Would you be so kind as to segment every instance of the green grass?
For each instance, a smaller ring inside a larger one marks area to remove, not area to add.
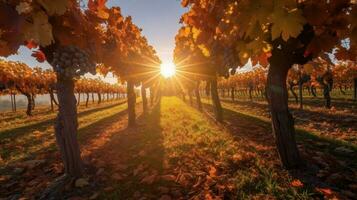
[[[165,195],[169,196],[173,199],[206,199],[218,197],[222,199],[308,199],[319,197],[310,182],[303,179],[315,177],[309,173],[300,179],[290,172],[283,169],[278,158],[271,130],[269,119],[240,112],[229,104],[223,102],[225,119],[225,124],[217,124],[210,116],[210,105],[205,101],[205,112],[200,112],[176,97],[163,97],[146,115],[142,115],[138,108],[138,126],[133,128],[127,128],[125,116],[126,104],[118,105],[111,105],[101,108],[94,108],[79,114],[79,140],[82,147],[83,159],[98,172],[102,168],[102,173],[98,175],[96,171],[88,175],[91,185],[84,195],[87,199],[94,193],[100,193],[99,199],[159,199]],[[6,146],[0,150],[1,155],[6,163],[15,162],[31,158],[41,152],[48,152],[56,149],[52,125],[43,120],[36,123],[44,123],[18,126],[13,134],[5,131],[0,139],[1,144]],[[328,153],[345,162],[345,168],[341,168],[341,173],[345,173],[346,168],[355,170],[356,158],[336,153],[333,148],[344,145],[355,150],[356,147],[315,136],[308,132],[299,129],[297,135],[298,143],[314,153]],[[304,187],[295,187],[290,184],[294,179],[299,179],[304,183]],[[328,146],[321,147],[316,144],[320,142],[328,143]],[[336,186],[345,189],[348,185]]]
[[[180,197],[186,199],[194,197],[203,199],[209,196],[213,197],[217,196],[229,198],[241,199],[264,198],[272,197],[280,199],[308,199],[311,194],[308,190],[295,188],[290,186],[291,178],[287,171],[273,165],[278,162],[277,158],[266,158],[265,153],[271,154],[272,152],[261,152],[255,149],[256,144],[247,142],[241,138],[235,136],[225,128],[216,124],[204,115],[175,97],[164,97],[161,102],[154,108],[150,114],[140,120],[144,125],[134,131],[137,136],[123,136],[119,138],[126,143],[127,153],[133,156],[126,163],[131,168],[120,173],[129,174],[127,178],[119,182],[115,181],[107,184],[113,185],[115,192],[102,194],[102,199],[135,199],[135,195],[155,199],[159,199],[160,195],[167,194],[175,199]],[[156,173],[154,182],[150,184],[142,183],[143,178]],[[139,165],[147,166],[142,174],[130,175]],[[164,175],[172,175],[177,180],[169,181],[160,179]],[[157,190],[161,187],[168,188],[169,192],[163,193]],[[146,156],[137,156],[142,151],[146,152]],[[180,191],[180,195],[176,196],[174,191]],[[212,169],[217,172],[212,173]]]
[[[47,113],[41,116],[37,116],[36,119],[31,122],[27,119],[18,121],[22,121],[4,129],[0,130],[0,144],[4,147],[0,149],[0,154],[5,163],[15,162],[21,159],[32,157],[36,156],[37,153],[44,151],[56,149],[55,142],[54,130],[53,126],[55,122],[55,113]],[[109,118],[120,112],[124,111],[126,109],[126,105],[123,101],[119,103],[111,104],[97,106],[93,108],[81,108],[78,114],[79,130],[79,134],[85,131],[89,126],[94,125],[104,119]]]

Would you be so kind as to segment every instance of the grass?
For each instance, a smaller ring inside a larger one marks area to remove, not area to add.
[[[5,163],[5,164],[18,161],[18,160],[33,156],[40,151],[45,151],[49,149],[55,149],[55,139],[53,125],[55,122],[55,113],[42,112],[45,114],[38,116],[30,123],[28,119],[20,120],[16,123],[12,124],[11,126],[0,129],[0,143],[4,148],[0,148],[0,154]],[[79,131],[80,135],[87,127],[116,114],[126,109],[126,105],[123,101],[118,103],[102,105],[90,108],[81,108],[78,113]]]
[[[108,149],[114,146],[122,146],[123,144],[114,140],[125,141],[127,153],[131,155],[125,162],[130,168],[122,171],[115,169],[116,163],[110,173],[125,174],[123,179],[119,181],[108,181],[105,185],[112,185],[112,192],[102,194],[101,199],[133,199],[145,197],[149,199],[158,199],[166,195],[176,199],[181,198],[185,199],[192,198],[203,199],[213,197],[244,199],[263,198],[293,199],[295,198],[308,199],[311,194],[309,190],[291,187],[289,183],[292,179],[286,170],[275,166],[278,162],[277,158],[271,159],[266,157],[266,153],[270,154],[272,152],[262,152],[256,149],[256,144],[247,142],[241,138],[234,135],[227,129],[214,123],[203,114],[194,109],[175,97],[164,97],[161,102],[153,109],[151,113],[141,119],[143,126],[128,133],[122,132],[111,138],[112,145],[108,144]],[[116,153],[125,150],[116,148]],[[138,166],[144,166],[141,172]],[[258,148],[266,148],[261,144]],[[134,173],[137,169],[142,173]],[[169,181],[166,177],[172,177]],[[150,179],[150,183],[145,182]]]
[[[126,109],[126,105],[111,105],[107,107],[85,111],[79,115],[79,136],[83,159],[87,165],[93,167],[92,172],[87,175],[90,185],[75,194],[85,198],[95,195],[99,195],[98,199],[213,199],[217,198],[226,199],[300,199],[323,198],[315,189],[322,182],[315,177],[319,169],[307,169],[299,175],[283,169],[280,164],[271,132],[271,126],[268,119],[246,113],[241,113],[232,105],[224,103],[225,124],[218,124],[210,118],[210,105],[205,101],[205,109],[209,113],[202,113],[187,104],[176,97],[163,97],[160,102],[153,106],[148,114],[143,114],[138,104],[138,126],[133,128],[126,127],[126,119],[123,115]],[[37,125],[21,126],[17,128],[18,134],[9,134],[0,138],[1,145],[6,145],[1,151],[1,155],[6,163],[15,162],[29,158],[41,152],[55,149],[52,126],[47,124]],[[338,146],[345,145],[354,149],[355,147],[318,137],[303,130],[298,130],[298,145],[312,157],[327,153],[334,157],[327,157],[325,162],[329,162],[333,158],[344,162],[345,166],[330,167],[329,172],[342,174],[348,176],[356,171],[356,159],[351,156],[339,154],[333,150]],[[21,189],[20,194],[28,197],[43,190],[43,185],[30,190]],[[324,187],[346,190],[349,183],[342,180],[338,186],[328,183],[322,183]],[[42,173],[54,163],[48,163],[39,175],[29,178],[23,177],[23,180],[35,180],[39,182],[44,182]],[[304,186],[294,186],[291,182],[298,179],[302,182]],[[328,143],[319,147],[318,143]],[[55,162],[60,163],[60,159],[56,158]],[[41,130],[32,131],[31,127],[37,129]],[[27,171],[26,174],[30,174],[34,171]],[[316,182],[311,184],[311,178]]]

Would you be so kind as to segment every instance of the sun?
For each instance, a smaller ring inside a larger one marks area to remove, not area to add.
[[[163,77],[168,78],[169,78],[175,75],[176,71],[176,67],[174,63],[172,62],[163,62],[160,66],[160,72]]]

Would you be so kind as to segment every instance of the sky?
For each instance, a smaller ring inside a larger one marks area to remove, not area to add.
[[[121,7],[122,14],[125,16],[131,15],[134,23],[139,27],[142,28],[142,34],[146,36],[150,44],[154,46],[162,62],[168,62],[172,61],[172,55],[175,45],[174,39],[178,30],[181,25],[179,23],[180,17],[185,11],[185,9],[181,7],[180,0],[108,0],[107,5],[108,7],[117,6]],[[39,66],[45,68],[50,68],[49,63],[38,63],[31,55],[31,51],[25,47],[21,47],[17,55],[13,55],[7,58],[8,60],[19,61],[23,62],[32,67]],[[113,77],[108,77],[106,81],[113,82]]]

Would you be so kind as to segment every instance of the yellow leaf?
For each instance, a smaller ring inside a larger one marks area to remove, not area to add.
[[[97,14],[97,16],[101,18],[102,19],[108,19],[109,17],[109,13],[108,13],[104,10],[99,10]]]
[[[32,40],[41,46],[46,46],[51,44],[53,40],[52,28],[51,24],[49,24],[48,20],[48,16],[42,11],[38,11],[40,12],[33,13],[32,17],[33,21],[33,23],[27,22],[24,26],[24,33],[23,31],[24,36],[24,40]]]
[[[22,3],[18,3],[20,4],[16,6],[16,11],[20,14],[26,13],[30,13],[32,10],[32,6],[27,2],[20,2]]]
[[[60,15],[64,14],[67,9],[68,5],[68,0],[37,0],[39,4],[41,4],[46,10],[49,15],[56,15],[54,14]]]
[[[309,64],[305,64],[303,68],[304,70],[307,74],[311,74],[313,72],[314,68],[314,66],[313,65],[308,63]]]
[[[302,15],[301,11],[297,9],[293,9],[289,11],[288,12],[285,8],[279,7],[274,9],[274,11],[272,15],[272,23],[273,23],[271,32],[272,38],[273,40],[281,36],[282,36],[283,40],[287,41],[290,37],[296,37],[300,34],[303,29],[303,25],[306,23],[305,19]]]
[[[207,49],[205,45],[198,45],[198,46],[201,50],[204,56],[206,57],[210,57],[211,54],[210,53],[209,49]]]

